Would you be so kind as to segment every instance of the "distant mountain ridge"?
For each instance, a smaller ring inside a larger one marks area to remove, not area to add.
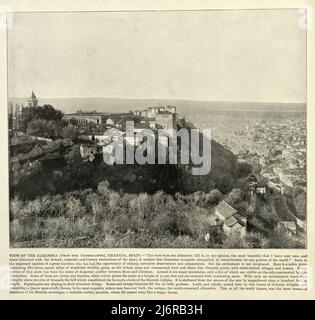
[[[42,98],[38,97],[39,105],[50,104],[65,113],[75,112],[79,110],[86,111],[113,112],[128,112],[129,110],[144,109],[151,106],[164,105],[173,105],[177,107],[177,111],[183,115],[192,110],[192,108],[198,111],[212,110],[217,111],[239,111],[288,112],[306,112],[306,103],[281,103],[259,102],[232,102],[200,101],[173,99],[131,99],[109,98],[98,97],[84,98],[80,97],[58,98]],[[26,104],[28,98],[23,98],[14,97],[9,98],[9,102]]]

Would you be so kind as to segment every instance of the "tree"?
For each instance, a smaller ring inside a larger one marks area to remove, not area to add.
[[[54,107],[50,105],[44,105],[41,107],[35,107],[38,108],[38,117],[42,119],[44,119],[48,121],[52,120],[56,121],[60,121],[62,119],[63,115],[61,111],[54,109]]]
[[[216,179],[216,183],[217,187],[221,192],[225,194],[230,191],[233,187],[234,179],[232,175],[233,174],[227,173],[223,174],[217,177]]]
[[[39,136],[43,137],[47,135],[47,121],[40,119],[34,119],[28,123],[27,130],[27,134],[32,135]]]
[[[247,177],[252,171],[252,165],[251,165],[247,163],[243,162],[238,164],[237,173],[238,177],[241,178]]]
[[[39,119],[35,119],[28,123],[27,132],[28,134],[43,137],[54,139],[58,138],[61,136],[61,132],[62,128],[61,129],[62,124],[59,122],[53,120],[47,121],[49,120]]]
[[[27,162],[21,166],[13,166],[10,172],[10,177],[12,177],[10,188],[11,187],[13,191],[13,194],[17,196],[22,199],[33,199],[38,196],[44,194],[47,190],[47,181],[49,178],[46,174],[43,180],[43,174],[41,163],[37,161],[31,163]]]
[[[74,145],[69,152],[65,155],[65,159],[70,168],[72,168],[76,169],[81,167],[82,165],[82,160],[80,152],[80,148],[78,145]]]
[[[243,199],[243,193],[241,189],[234,188],[228,195],[225,199],[225,201],[231,205],[231,206],[235,205],[235,204]]]
[[[63,138],[67,139],[67,138],[72,140],[76,140],[77,139],[79,134],[78,129],[72,126],[67,126],[63,128],[62,133]]]
[[[43,105],[45,106],[30,107],[26,107],[22,108],[22,113],[20,121],[20,124],[21,130],[25,131],[28,129],[29,123],[35,120],[42,119],[40,120],[52,121],[56,123],[60,126],[64,126],[64,122],[62,121],[62,117],[63,115],[61,111],[54,109],[54,107],[50,105]]]
[[[216,204],[221,200],[223,195],[222,195],[221,191],[217,189],[213,189],[209,194],[209,202],[212,204]]]
[[[74,118],[71,118],[69,121],[69,123],[73,126],[77,126],[78,124],[78,120]]]

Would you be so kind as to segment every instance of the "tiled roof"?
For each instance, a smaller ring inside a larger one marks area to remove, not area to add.
[[[238,213],[236,213],[235,215],[234,213],[234,217],[237,219],[241,219],[239,220],[246,218],[244,216]]]
[[[246,225],[246,217],[245,217],[238,213],[234,214],[233,217],[235,217],[238,221],[238,223],[244,226]]]
[[[225,220],[224,219],[224,223],[229,227],[232,227],[234,225],[238,222],[237,219],[232,216],[231,217]]]
[[[226,202],[224,200],[220,202],[215,208],[225,219],[227,219],[229,218],[237,212],[237,210],[236,210],[232,207]]]

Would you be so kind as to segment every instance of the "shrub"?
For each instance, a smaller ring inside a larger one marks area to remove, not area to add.
[[[198,191],[184,197],[184,198],[187,202],[193,206],[204,207],[207,205],[210,198],[210,195],[202,191]]]
[[[221,247],[226,238],[226,235],[223,230],[221,226],[217,226],[208,230],[209,235],[209,239],[206,245],[208,246],[206,247]]]
[[[83,217],[86,213],[86,211],[84,207],[82,205],[79,199],[73,198],[75,197],[71,197],[67,199],[66,204],[66,216],[71,218],[73,222],[75,219],[79,217]]]
[[[247,232],[246,237],[245,235],[245,240],[248,246],[252,248],[266,248],[267,244],[268,244],[268,240],[264,237],[262,233],[258,232],[250,231],[252,232]]]
[[[125,233],[130,227],[130,218],[125,214],[121,213],[113,218],[111,222],[112,230],[119,233]]]
[[[14,220],[10,222],[10,240],[11,242],[15,242],[24,241],[27,237],[25,230],[25,229],[20,223],[18,219],[14,219]]]
[[[175,218],[168,214],[163,213],[161,214],[156,216],[153,220],[150,225],[150,229],[153,233],[158,234],[165,234],[165,233],[170,231],[171,227],[175,222]]]
[[[115,213],[116,208],[119,206],[120,198],[121,198],[119,193],[117,192],[111,192],[109,195],[108,203],[108,207],[111,213]]]
[[[205,243],[197,240],[195,240],[190,237],[186,235],[182,236],[179,236],[175,238],[171,244],[171,247],[176,248],[196,248],[205,247]]]
[[[240,234],[238,232],[234,232],[230,234],[229,234],[223,243],[222,247],[225,248],[248,248],[248,245],[244,238],[242,238]]]
[[[45,236],[44,233],[44,223],[42,219],[26,219],[28,220],[20,219],[16,219],[10,222],[10,239],[11,243],[14,242],[32,241],[43,238]]]
[[[20,200],[17,196],[10,201],[10,207],[9,205],[10,213],[10,219],[12,219],[12,220],[17,218],[21,215],[24,205],[24,204],[22,200]]]
[[[103,181],[99,183],[97,188],[98,192],[104,199],[108,200],[109,196],[111,192],[109,188],[109,183],[106,179],[105,181]]]
[[[135,197],[134,199],[130,200],[130,210],[135,214],[142,218],[149,217],[151,214],[152,213],[149,207],[151,197],[148,196],[147,193],[142,193]]]
[[[290,233],[284,226],[282,226],[277,228],[271,233],[269,242],[268,242],[267,246],[270,248],[305,248],[305,244],[303,240],[298,238]]]
[[[210,226],[208,221],[207,218],[207,210],[203,209],[197,207],[189,212],[188,211],[187,218],[187,223],[189,231],[190,236],[194,239],[202,238],[208,231]]]
[[[40,199],[38,199],[31,201],[27,201],[24,206],[22,210],[22,216],[33,217],[41,216],[43,214],[42,205]]]
[[[59,217],[55,218],[48,218],[45,223],[45,227],[47,238],[52,239],[66,239],[78,237],[90,237],[94,236],[94,227],[92,221],[88,217],[78,218],[75,222],[65,217]]]
[[[56,195],[54,196],[53,196],[49,205],[47,209],[48,216],[50,217],[54,217],[61,216],[66,214],[66,200],[60,195]]]

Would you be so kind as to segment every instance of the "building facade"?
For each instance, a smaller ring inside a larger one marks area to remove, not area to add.
[[[77,112],[77,113],[64,114],[64,119],[69,122],[71,119],[75,120],[80,124],[91,122],[98,124],[100,124],[102,123],[103,115],[99,113],[86,113]]]

